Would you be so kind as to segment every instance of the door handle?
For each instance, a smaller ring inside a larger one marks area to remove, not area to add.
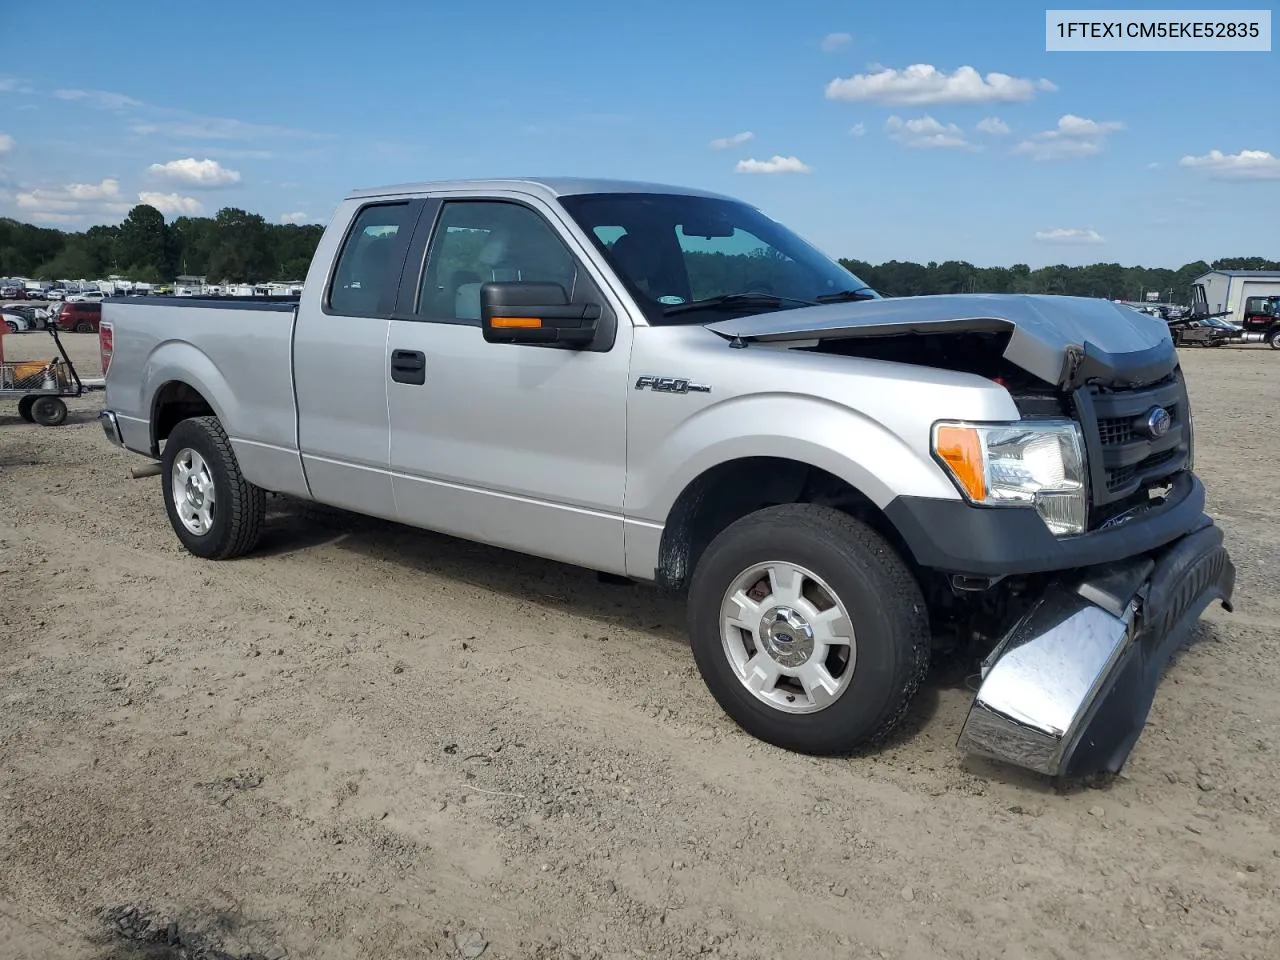
[[[406,384],[421,385],[425,384],[425,355],[422,351],[399,350],[393,350],[391,356],[391,377],[393,381]]]

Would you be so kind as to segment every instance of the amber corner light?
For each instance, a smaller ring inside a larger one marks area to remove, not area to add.
[[[972,500],[983,501],[986,496],[985,473],[981,440],[976,429],[964,426],[943,425],[936,428],[935,443],[936,453],[947,465],[955,478]]]

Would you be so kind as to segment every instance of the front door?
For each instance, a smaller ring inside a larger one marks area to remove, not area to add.
[[[318,249],[316,257],[336,255],[336,265],[326,284],[305,294],[300,305],[294,347],[294,378],[298,412],[298,443],[311,496],[318,501],[373,516],[395,519],[395,509],[389,469],[389,426],[387,402],[387,339],[405,252],[423,201],[402,200],[393,202],[371,202],[360,208],[338,250]]]
[[[406,297],[409,273],[416,268],[412,251],[388,343],[392,488],[402,522],[609,572],[624,573],[622,509],[626,474],[626,406],[631,324],[604,295],[566,239],[532,200],[494,199],[444,200],[428,237],[415,240],[413,249],[426,248],[425,262],[418,258],[414,296]],[[480,327],[479,292],[483,282],[505,280],[559,282],[574,300],[590,299],[602,305],[601,336],[587,349],[486,343]]]

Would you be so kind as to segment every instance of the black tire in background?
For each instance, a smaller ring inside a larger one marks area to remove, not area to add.
[[[83,320],[76,323],[74,328],[74,332],[79,333],[93,333],[94,327],[91,321]]]
[[[171,431],[161,457],[163,494],[167,513],[175,533],[190,553],[205,559],[229,559],[248,553],[256,547],[261,537],[265,514],[265,492],[244,478],[225,431],[216,417],[204,416],[181,421]],[[207,532],[198,535],[187,529],[177,512],[172,481],[175,460],[187,449],[195,450],[208,466],[214,485],[214,505],[212,521]]]
[[[66,421],[68,414],[68,409],[65,403],[60,397],[52,396],[37,396],[32,399],[30,411],[34,422],[43,426],[58,426]]]
[[[1267,338],[1267,342],[1272,349],[1280,350],[1280,324],[1270,330]]]
[[[35,399],[33,396],[24,396],[19,400],[17,413],[23,421],[30,423],[35,423],[32,413],[32,405]]]
[[[927,611],[918,582],[892,546],[868,525],[834,508],[809,504],[786,504],[763,509],[734,522],[713,540],[697,564],[689,589],[689,630],[694,657],[704,681],[725,712],[749,734],[782,748],[815,755],[844,754],[881,743],[904,717],[928,668],[930,647]],[[738,677],[725,650],[721,632],[721,605],[731,584],[754,564],[782,562],[806,567],[829,585],[850,618],[857,647],[850,686],[830,705],[811,714],[788,713],[760,701]]]

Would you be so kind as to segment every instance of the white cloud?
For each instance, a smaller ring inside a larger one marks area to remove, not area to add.
[[[281,224],[299,224],[307,222],[310,219],[306,213],[302,212],[290,212],[279,215]]]
[[[995,116],[984,118],[976,126],[977,131],[993,135],[1005,135],[1010,133],[1011,129],[1005,122]]]
[[[760,173],[764,174],[787,173],[809,173],[812,169],[795,156],[784,157],[776,154],[771,159],[763,161],[752,159],[746,159],[738,162],[734,170],[739,173]]]
[[[713,139],[709,145],[712,149],[720,150],[727,149],[744,144],[754,139],[754,133],[750,131],[745,131],[734,134],[730,136]]]
[[[1104,239],[1095,229],[1061,228],[1044,231],[1038,231],[1034,234],[1036,240],[1047,243],[1070,245],[1093,245],[1105,243]]]
[[[102,220],[120,216],[128,212],[131,205],[123,200],[118,179],[107,178],[97,183],[73,183],[57,188],[37,188],[20,191],[15,196],[15,205],[34,221],[68,223],[86,219]]]
[[[33,88],[25,81],[15,77],[0,77],[0,93],[14,93],[29,94],[34,92]]]
[[[961,129],[953,123],[944,125],[932,117],[926,115],[921,117],[904,121],[901,117],[891,116],[886,122],[886,129],[890,138],[909,147],[931,149],[959,149],[971,147]]]
[[[994,72],[983,76],[971,66],[962,66],[949,74],[929,64],[913,64],[902,70],[882,68],[874,72],[833,80],[827,85],[825,93],[828,99],[849,101],[912,105],[1026,101],[1033,98],[1037,89],[1048,91],[1056,89],[1048,80],[1034,81]]]
[[[1060,118],[1055,129],[1038,133],[1020,143],[1013,149],[1013,153],[1028,156],[1036,160],[1047,160],[1085,157],[1100,153],[1105,147],[1107,138],[1111,133],[1125,129],[1124,123],[1113,121],[1099,122],[1068,114]]]
[[[1158,169],[1161,165],[1157,162],[1152,162],[1147,165],[1147,169]]]
[[[178,216],[200,216],[203,212],[203,205],[195,198],[184,196],[174,193],[163,193],[151,191],[143,191],[138,194],[138,203],[150,205],[158,210],[163,214]]]
[[[1183,156],[1179,162],[1180,166],[1203,169],[1211,179],[1239,181],[1280,179],[1280,158],[1266,151],[1256,150],[1243,150],[1233,155],[1225,154],[1216,149],[1203,156]]]
[[[188,110],[157,106],[123,94],[108,91],[77,89],[64,89],[53,92],[55,97],[65,100],[79,102],[91,107],[125,115],[130,119],[130,130],[140,135],[163,134],[209,140],[250,140],[274,138],[328,139],[329,135],[276,125],[252,123],[230,118],[206,116]]]
[[[218,161],[210,159],[198,160],[192,157],[162,163],[154,163],[148,168],[151,175],[191,188],[201,188],[208,189],[232,185],[241,182],[241,174],[237,171],[222,166]]]
[[[60,210],[72,212],[82,205],[114,202],[121,197],[118,180],[107,178],[96,184],[73,183],[56,189],[38,188],[17,193],[16,204],[23,209]]]
[[[15,145],[15,140],[10,134],[0,134],[0,155],[6,154],[12,150]]]
[[[833,52],[848,46],[852,41],[852,35],[845,32],[828,33],[822,40],[820,45],[822,50],[826,52]]]
[[[866,125],[860,122],[850,128],[849,134],[855,136],[863,136],[866,132]]]

